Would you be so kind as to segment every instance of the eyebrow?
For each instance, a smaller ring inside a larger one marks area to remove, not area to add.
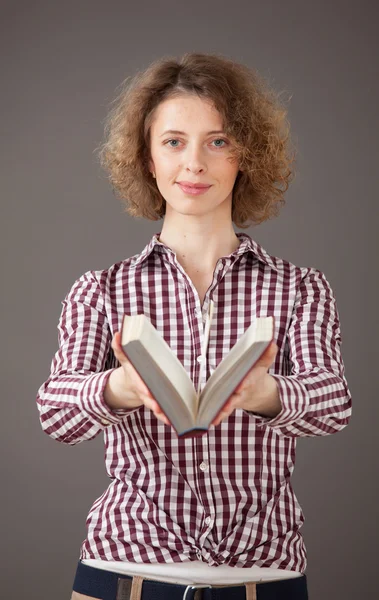
[[[167,130],[160,135],[159,137],[161,137],[164,135],[168,134],[183,135],[187,135],[185,132],[177,130],[174,130],[170,129],[172,130]],[[206,135],[220,134],[224,134],[225,135],[224,131],[220,130],[215,130],[207,132]]]

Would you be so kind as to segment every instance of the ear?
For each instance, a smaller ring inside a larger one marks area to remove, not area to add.
[[[148,166],[150,172],[152,175],[155,171],[155,168],[154,163],[152,159],[149,159]]]

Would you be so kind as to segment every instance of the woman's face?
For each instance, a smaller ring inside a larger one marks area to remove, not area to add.
[[[210,102],[196,96],[187,94],[165,100],[156,108],[150,131],[150,148],[151,160],[149,166],[150,172],[155,172],[157,187],[169,206],[178,213],[190,215],[200,215],[211,212],[222,205],[231,214],[232,192],[238,170],[238,164],[230,152],[233,140],[227,137],[223,132],[223,125],[221,115]],[[196,184],[206,184],[210,186],[200,194],[194,194],[180,186],[178,182],[188,182]]]

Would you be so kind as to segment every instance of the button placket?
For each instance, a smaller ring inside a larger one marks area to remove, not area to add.
[[[212,492],[212,488],[210,480],[211,476],[211,464],[209,458],[209,443],[208,436],[206,435],[201,438],[202,449],[201,454],[203,460],[198,465],[199,470],[202,472],[202,476],[203,484],[202,489],[203,503],[205,515],[204,521],[206,528],[200,536],[199,541],[203,547],[210,531],[210,529],[213,525],[215,512],[214,503],[214,498]]]

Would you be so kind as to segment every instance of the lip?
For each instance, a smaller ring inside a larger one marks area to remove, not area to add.
[[[211,186],[204,183],[193,183],[185,181],[178,181],[176,182],[184,194],[191,196],[200,196],[200,194],[204,194],[208,191]]]
[[[204,189],[210,187],[210,184],[193,183],[186,181],[178,181],[177,183],[182,186],[187,188]]]
[[[205,186],[191,185],[193,186],[186,185],[181,182],[177,182],[177,183],[184,194],[195,196],[203,194],[207,192],[211,186],[209,185]]]

